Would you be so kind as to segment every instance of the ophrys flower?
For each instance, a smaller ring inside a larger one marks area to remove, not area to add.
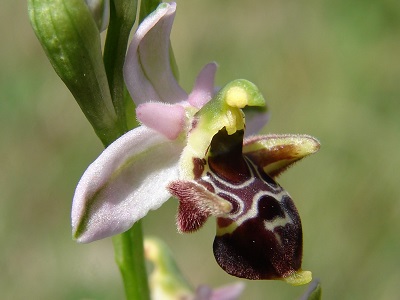
[[[302,244],[302,234],[300,218],[290,196],[273,179],[294,162],[318,150],[320,144],[313,137],[302,135],[275,135],[253,136],[243,141],[246,126],[243,109],[247,107],[257,108],[259,116],[250,127],[256,130],[263,126],[266,119],[265,100],[255,85],[245,80],[232,81],[216,93],[213,83],[216,67],[214,63],[208,64],[200,73],[189,96],[176,82],[170,65],[169,36],[175,12],[175,4],[164,3],[140,25],[133,38],[126,60],[124,72],[127,85],[133,99],[137,105],[137,116],[142,125],[125,134],[109,146],[87,169],[77,187],[74,198],[72,210],[73,235],[80,242],[89,242],[125,231],[152,209],[156,209],[173,195],[179,198],[178,229],[183,232],[198,230],[211,214],[217,217],[217,235],[214,242],[214,253],[217,261],[224,270],[233,275],[250,279],[283,279],[293,284],[303,284],[311,280],[311,273],[301,271]]]

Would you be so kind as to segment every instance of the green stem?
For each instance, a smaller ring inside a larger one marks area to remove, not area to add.
[[[103,59],[111,94],[112,101],[121,126],[125,132],[128,130],[127,125],[127,121],[125,111],[124,91],[123,66],[128,42],[131,30],[136,20],[137,1],[127,0],[110,1],[110,19],[104,49]]]
[[[127,231],[112,238],[115,252],[115,259],[122,276],[126,298],[128,300],[150,300],[150,295],[147,272],[145,265],[145,261],[143,243],[143,237],[141,221],[139,220]],[[105,148],[109,145],[105,144]]]
[[[127,114],[127,110],[132,113],[131,118],[134,114],[133,102],[127,104],[125,92],[125,86],[123,76],[123,66],[130,32],[136,19],[137,1],[127,0],[110,1],[110,20],[104,50],[103,59],[111,94],[113,105],[117,114],[120,126],[125,131],[134,127],[128,121]],[[131,300],[145,300],[150,298],[147,276],[144,257],[142,228],[139,220],[130,230],[114,237],[113,240],[116,261],[121,273],[125,289],[126,299]]]
[[[150,296],[144,259],[143,238],[141,221],[137,221],[131,229],[119,235],[113,237],[113,241],[115,253],[115,258],[123,278],[126,296],[127,300],[145,300],[150,299]]]
[[[163,0],[142,0],[141,2],[139,16],[139,24],[150,14],[155,10],[162,1]]]

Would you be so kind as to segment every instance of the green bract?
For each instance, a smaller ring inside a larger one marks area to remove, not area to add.
[[[83,0],[29,0],[28,5],[30,19],[34,30],[54,69],[69,89],[94,128],[97,134],[104,144],[109,144],[119,136],[120,132],[115,111],[112,102],[102,57],[99,31],[90,11]]]

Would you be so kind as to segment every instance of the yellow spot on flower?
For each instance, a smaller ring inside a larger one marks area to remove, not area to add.
[[[247,92],[242,88],[237,86],[234,86],[227,91],[226,97],[226,101],[229,106],[233,107],[242,108],[248,105],[248,101],[249,101]]]

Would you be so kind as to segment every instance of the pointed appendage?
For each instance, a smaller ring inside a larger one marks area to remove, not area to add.
[[[265,173],[274,178],[280,174],[296,162],[309,155],[318,151],[320,147],[319,141],[313,137],[306,135],[285,134],[283,135],[263,135],[250,137],[244,140],[243,153],[253,161],[257,165],[262,167]]]

